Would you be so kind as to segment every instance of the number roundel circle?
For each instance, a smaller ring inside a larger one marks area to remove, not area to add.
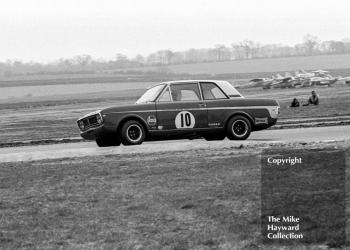
[[[180,129],[187,128],[193,128],[195,125],[195,118],[192,113],[191,113],[187,111],[180,111],[176,116],[175,120],[175,124],[176,128]]]

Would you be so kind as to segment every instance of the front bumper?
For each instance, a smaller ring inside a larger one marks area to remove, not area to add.
[[[91,128],[87,130],[80,133],[81,137],[87,140],[96,140],[96,138],[97,138],[108,135],[108,134],[112,134],[114,132],[113,128],[106,127],[103,123],[101,126],[93,128]]]

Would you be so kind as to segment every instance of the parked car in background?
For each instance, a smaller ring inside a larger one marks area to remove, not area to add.
[[[246,87],[262,87],[264,89],[269,89],[271,88],[271,84],[273,84],[274,80],[275,79],[269,78],[255,78],[250,80],[248,86]]]
[[[314,76],[310,78],[311,86],[313,85],[324,86],[332,86],[336,81],[337,83],[338,78],[331,76],[328,71],[320,70],[312,71],[312,72],[314,75]]]

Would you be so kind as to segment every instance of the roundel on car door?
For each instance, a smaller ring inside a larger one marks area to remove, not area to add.
[[[187,128],[193,128],[195,125],[195,118],[193,114],[187,111],[180,111],[176,116],[175,120],[175,124],[176,128],[180,129]]]

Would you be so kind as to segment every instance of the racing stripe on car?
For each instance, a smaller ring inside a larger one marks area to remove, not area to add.
[[[144,110],[126,111],[114,111],[109,113],[122,113],[139,112],[158,112],[171,111],[190,110],[201,110],[205,109],[212,110],[225,109],[229,110],[246,109],[266,109],[277,108],[277,106],[244,106],[240,107],[222,107],[204,108],[187,108],[173,109],[155,110]]]

